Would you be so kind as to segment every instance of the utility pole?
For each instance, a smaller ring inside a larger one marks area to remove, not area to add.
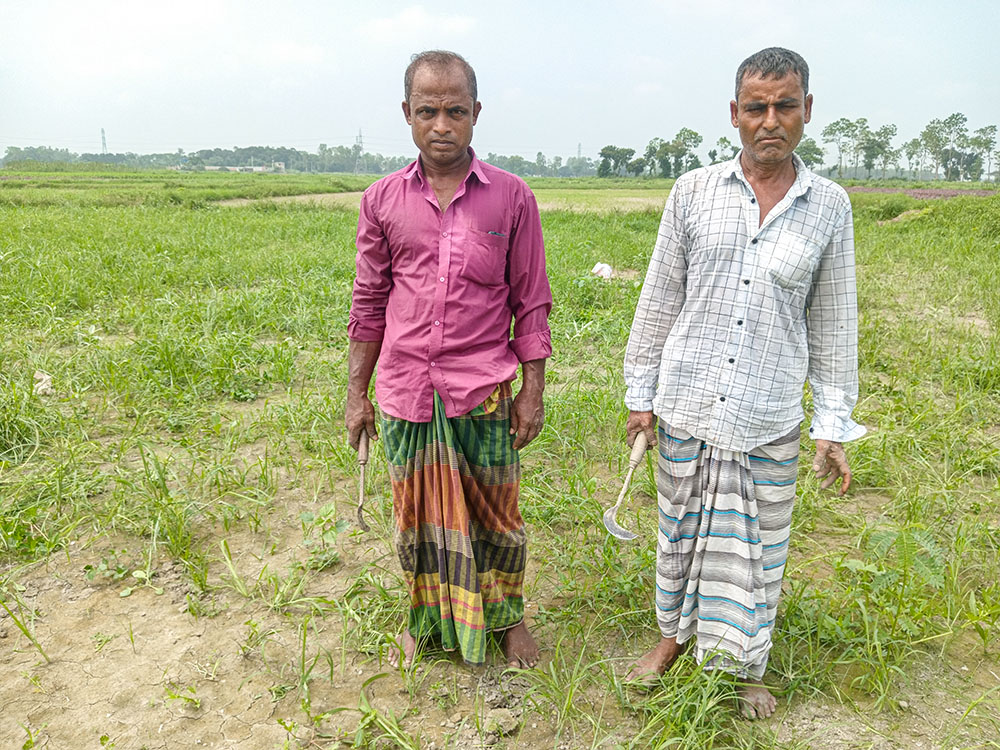
[[[101,154],[105,155],[108,153],[106,141],[105,129],[102,126],[101,130],[102,150]]]
[[[367,158],[364,152],[363,138],[361,129],[359,127],[359,132],[355,142],[356,160],[354,171],[354,174],[359,174],[361,165],[363,159],[364,170],[367,174]]]
[[[582,143],[578,142],[577,157],[578,160],[582,157]]]

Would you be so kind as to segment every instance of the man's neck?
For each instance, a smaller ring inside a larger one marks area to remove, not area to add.
[[[425,177],[431,184],[455,182],[459,182],[465,178],[468,172],[472,158],[470,153],[466,152],[462,158],[451,164],[440,166],[433,165],[427,160],[421,157],[421,168]]]
[[[782,161],[774,164],[764,164],[750,160],[746,156],[744,151],[739,159],[744,175],[751,184],[774,189],[783,187],[787,190],[794,183],[796,176],[796,170],[792,156]]]

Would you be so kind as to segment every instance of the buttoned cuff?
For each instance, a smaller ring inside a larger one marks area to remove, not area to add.
[[[824,440],[843,443],[860,438],[867,433],[867,429],[851,419],[834,414],[817,415],[813,417],[809,431],[809,437],[814,440]]]
[[[538,332],[522,335],[511,340],[511,348],[521,363],[536,360],[549,358],[552,354],[551,337],[550,329]]]
[[[626,406],[630,411],[645,412],[653,411],[654,399],[656,391],[656,385],[634,384],[627,385],[624,401]]]

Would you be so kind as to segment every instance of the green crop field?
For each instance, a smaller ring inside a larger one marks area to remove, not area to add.
[[[640,468],[622,524],[641,533],[636,543],[617,543],[604,532],[600,514],[617,496],[626,463],[621,357],[669,183],[604,187],[596,181],[537,183],[555,303],[551,321],[555,353],[547,374],[545,431],[523,454],[522,510],[529,528],[528,619],[544,651],[541,666],[529,671],[472,670],[429,647],[411,672],[389,669],[383,656],[399,629],[407,602],[392,545],[392,511],[384,459],[377,448],[369,468],[369,533],[355,527],[358,470],[342,426],[356,206],[265,201],[219,206],[218,200],[359,191],[373,178],[151,173],[3,174],[0,178],[0,603],[0,746],[25,747],[467,748],[489,743],[501,748],[1000,748],[1000,246],[1000,196],[920,200],[900,194],[853,193],[858,249],[862,397],[855,415],[871,432],[849,448],[856,485],[845,499],[819,491],[803,460],[789,563],[768,680],[782,701],[775,718],[752,724],[736,718],[732,684],[684,659],[650,692],[636,692],[620,682],[629,662],[658,639],[653,609],[655,492],[652,461]],[[596,262],[608,262],[617,273],[607,281],[589,274]]]

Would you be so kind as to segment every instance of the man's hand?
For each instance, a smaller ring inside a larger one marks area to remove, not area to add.
[[[652,411],[641,412],[639,411],[630,411],[626,424],[627,444],[631,447],[634,443],[636,436],[639,432],[644,432],[646,436],[648,445],[647,450],[657,445],[657,441],[656,418]]]
[[[544,407],[543,400],[545,359],[522,362],[522,385],[512,404],[510,419],[510,435],[517,435],[512,446],[515,451],[529,444],[541,431],[544,424]]]
[[[378,436],[375,424],[375,415],[374,408],[367,394],[353,393],[349,391],[347,397],[345,412],[345,425],[348,435],[348,441],[351,447],[357,451],[359,447],[361,432],[365,430],[371,440],[377,440]]]
[[[368,396],[368,390],[371,378],[380,353],[381,341],[357,341],[351,340],[349,344],[348,359],[348,381],[345,411],[345,425],[350,446],[355,450],[359,449],[361,431],[366,430],[370,439],[377,440],[374,408]]]
[[[510,435],[516,435],[512,448],[516,451],[529,444],[541,431],[544,424],[544,408],[542,394],[522,387],[513,400],[510,421]]]
[[[826,478],[821,484],[821,489],[826,489],[834,486],[839,477],[843,479],[838,492],[839,496],[844,496],[850,487],[852,475],[842,443],[823,440],[816,440],[816,452],[813,462],[813,469],[818,479]]]

